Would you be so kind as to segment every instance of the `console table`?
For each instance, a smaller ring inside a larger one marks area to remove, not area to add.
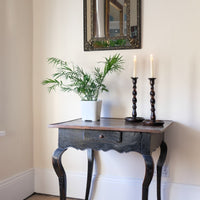
[[[55,128],[59,129],[58,143],[58,147],[55,151],[52,158],[52,163],[59,180],[60,196],[60,200],[66,200],[66,176],[65,171],[62,165],[61,160],[62,154],[70,147],[83,150],[87,149],[88,157],[87,185],[86,189],[85,200],[88,200],[89,197],[92,175],[94,156],[94,150],[100,150],[107,151],[111,149],[121,153],[126,152],[134,151],[140,153],[143,157],[145,162],[146,170],[142,187],[142,200],[148,200],[148,192],[149,186],[153,176],[154,170],[154,163],[152,157],[152,152],[156,150],[159,146],[161,150],[157,165],[157,200],[161,200],[161,177],[162,167],[166,158],[167,151],[167,147],[164,141],[164,131],[173,123],[170,121],[164,121],[164,125],[160,127],[155,127],[145,126],[141,123],[134,124],[125,122],[125,119],[111,118],[101,118],[100,121],[94,122],[83,121],[80,119],[59,123],[49,125],[49,127]]]

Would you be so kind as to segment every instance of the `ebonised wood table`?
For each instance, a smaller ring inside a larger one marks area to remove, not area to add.
[[[167,152],[167,146],[164,140],[164,131],[173,123],[170,121],[164,121],[164,125],[160,127],[156,127],[144,126],[140,123],[134,124],[125,122],[125,119],[109,118],[101,118],[100,121],[95,122],[91,122],[83,121],[80,119],[59,123],[49,125],[49,127],[55,128],[59,129],[58,143],[58,147],[55,151],[52,158],[52,163],[59,180],[60,200],[66,200],[66,176],[65,171],[62,165],[61,160],[62,154],[70,147],[83,150],[87,149],[88,157],[87,188],[86,189],[85,200],[88,200],[89,196],[92,176],[94,156],[94,150],[101,150],[106,151],[111,150],[115,150],[120,153],[134,151],[139,153],[143,156],[145,163],[146,168],[146,172],[144,178],[142,188],[142,200],[148,200],[148,192],[149,186],[153,176],[154,170],[154,163],[152,157],[152,152],[156,150],[159,146],[161,150],[157,165],[157,200],[161,200],[161,177],[162,167],[166,158]]]

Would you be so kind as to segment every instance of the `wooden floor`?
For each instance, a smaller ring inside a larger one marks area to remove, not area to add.
[[[59,197],[48,195],[37,194],[33,194],[33,195],[26,199],[24,200],[59,200]],[[65,200],[79,200],[81,199],[76,199],[68,198]]]

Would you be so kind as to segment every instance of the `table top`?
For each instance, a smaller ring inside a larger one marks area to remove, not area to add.
[[[100,121],[82,121],[82,119],[76,119],[64,122],[57,123],[51,124],[50,123],[49,128],[55,128],[70,129],[74,129],[93,130],[97,130],[124,131],[138,132],[155,133],[163,133],[173,122],[168,120],[164,120],[164,125],[162,126],[144,126],[141,121],[141,123],[134,123],[126,122],[124,119],[120,118],[101,118]]]

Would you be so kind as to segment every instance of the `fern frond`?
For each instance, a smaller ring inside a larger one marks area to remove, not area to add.
[[[122,70],[123,70],[122,64],[125,62],[123,60],[121,55],[120,57],[120,54],[116,54],[112,57],[110,56],[109,58],[105,58],[105,62],[103,63],[105,63],[104,72],[104,76],[105,76],[109,73],[111,73],[115,71],[115,72],[118,71],[118,72]]]
[[[109,73],[120,71],[123,69],[122,64],[123,64],[123,60],[121,56],[119,54],[115,54],[114,56],[106,58],[104,62],[105,66],[103,70],[102,71],[100,67],[95,67],[93,72],[91,73],[93,74],[86,73],[81,67],[72,65],[72,67],[70,67],[70,66],[67,62],[57,58],[52,57],[48,58],[48,63],[54,65],[56,68],[56,72],[52,74],[52,80],[51,78],[47,79],[42,82],[43,85],[50,85],[48,88],[49,92],[58,88],[65,92],[70,92],[72,91],[79,95],[82,100],[97,100],[100,92],[108,92],[107,88],[103,83],[106,76]]]

